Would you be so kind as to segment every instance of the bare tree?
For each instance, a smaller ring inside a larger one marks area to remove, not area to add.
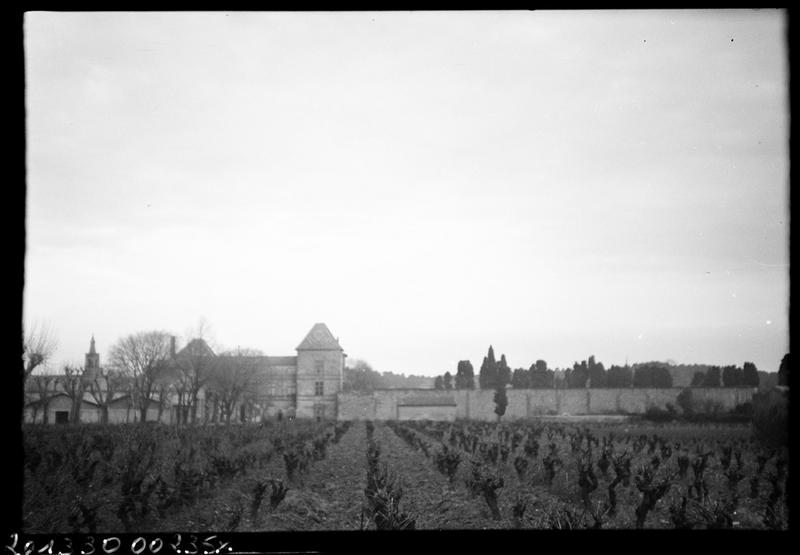
[[[201,319],[196,327],[187,331],[187,344],[176,359],[178,378],[175,385],[179,404],[182,408],[188,406],[189,414],[180,413],[184,424],[188,417],[193,425],[197,422],[198,402],[199,393],[212,377],[216,361],[216,356],[209,344],[211,334],[210,327],[206,320]]]
[[[95,376],[93,380],[89,381],[86,385],[87,389],[95,402],[100,408],[100,423],[107,424],[109,420],[109,408],[116,395],[122,388],[124,384],[116,372],[105,370],[103,374]]]
[[[62,379],[64,391],[71,401],[71,406],[70,419],[71,423],[76,424],[80,422],[80,413],[85,389],[85,385],[83,375],[83,368],[78,365],[65,364],[63,368],[64,375]]]
[[[24,333],[23,344],[24,378],[26,381],[37,368],[44,365],[51,359],[57,348],[57,341],[54,334],[46,324],[34,324]]]
[[[245,400],[245,394],[251,389],[255,382],[257,366],[256,357],[264,355],[259,351],[250,349],[237,349],[219,354],[216,360],[209,386],[218,402],[222,417],[229,423],[234,410],[238,403]]]
[[[175,421],[176,427],[188,423],[188,407],[190,403],[189,399],[190,395],[189,393],[191,382],[190,377],[185,374],[183,366],[180,361],[175,361],[178,368],[178,376],[171,385],[171,390],[176,396],[178,410]]]
[[[56,382],[56,376],[52,375],[37,374],[32,376],[32,381],[36,395],[35,401],[31,405],[34,411],[33,418],[35,422],[39,409],[43,410],[43,424],[49,424],[49,407]]]
[[[213,375],[210,383],[209,381],[209,386],[206,391],[205,398],[204,417],[203,421],[204,425],[210,423],[217,423],[219,405],[216,393],[213,388]]]
[[[169,407],[170,396],[174,389],[174,385],[168,381],[161,380],[157,380],[154,386],[155,398],[158,409],[156,421],[161,422],[164,410]]]
[[[130,393],[133,405],[140,413],[140,422],[145,422],[148,408],[153,397],[158,391],[156,382],[167,367],[167,362],[170,355],[170,337],[167,333],[160,331],[152,331],[133,334],[121,339],[110,349],[110,366],[120,374],[130,379]]]

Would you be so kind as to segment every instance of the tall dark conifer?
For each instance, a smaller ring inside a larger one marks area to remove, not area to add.
[[[751,362],[745,362],[743,367],[742,382],[743,387],[758,387],[760,378],[758,372],[757,368],[755,364]]]
[[[492,389],[496,387],[498,382],[498,376],[497,363],[494,356],[494,352],[492,346],[490,346],[487,357],[485,357],[480,370],[479,379],[480,389]]]
[[[505,355],[501,355],[501,360],[497,364],[497,385],[504,387],[511,382],[512,373],[507,363]]]

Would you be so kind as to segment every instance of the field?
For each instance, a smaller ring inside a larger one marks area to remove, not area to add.
[[[235,532],[289,530],[580,528],[712,528],[787,529],[787,497],[788,451],[763,448],[753,440],[750,425],[661,424],[641,422],[581,422],[535,421],[506,423],[448,422],[338,422],[283,421],[257,425],[181,428],[151,425],[24,427],[24,533],[153,533],[175,531]]]

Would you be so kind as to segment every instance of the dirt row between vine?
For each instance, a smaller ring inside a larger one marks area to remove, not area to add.
[[[264,468],[251,469],[241,476],[156,524],[152,532],[173,530],[192,531],[233,531],[240,532],[263,531],[340,530],[359,529],[363,493],[366,483],[366,434],[364,423],[354,423],[338,442],[329,446],[325,459],[311,463],[305,474],[298,474],[293,481],[289,481],[282,456],[276,453]],[[269,501],[271,489],[268,485],[263,500],[254,516],[251,511],[256,483],[280,479],[288,488],[285,498],[272,510]]]
[[[385,424],[376,423],[374,438],[381,444],[381,461],[387,463],[390,469],[401,478],[404,493],[400,505],[403,511],[409,513],[416,518],[416,529],[482,529],[507,527],[504,523],[492,520],[483,499],[479,497],[472,498],[461,484],[450,485],[448,479],[434,468],[433,463],[427,460],[422,453],[416,452],[389,428]]]
[[[338,443],[329,447],[325,458],[311,465],[307,474],[295,485],[291,485],[284,501],[272,512],[267,506],[263,509],[264,517],[253,524],[250,530],[359,530],[361,525],[361,512],[366,484],[366,430],[363,422],[354,422]]]

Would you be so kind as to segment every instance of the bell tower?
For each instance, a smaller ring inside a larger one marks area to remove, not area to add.
[[[94,379],[97,378],[100,372],[99,355],[96,351],[94,335],[92,333],[89,352],[85,354],[84,376],[90,379]]]

